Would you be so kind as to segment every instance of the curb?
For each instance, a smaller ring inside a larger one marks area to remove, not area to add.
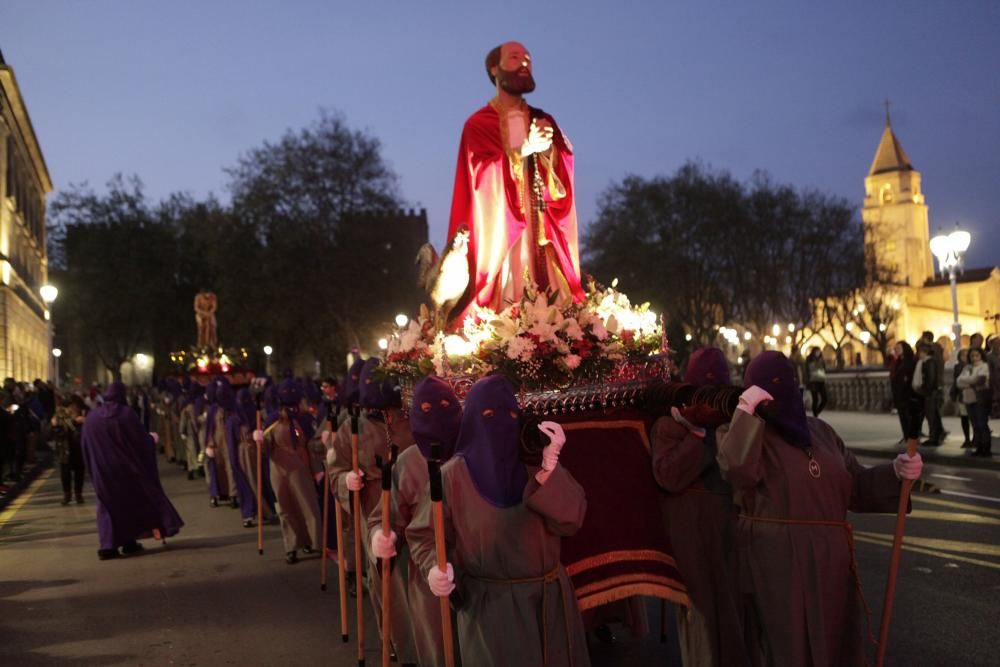
[[[25,470],[20,481],[10,486],[10,491],[5,495],[0,498],[0,513],[10,504],[46,469],[52,466],[53,458],[51,452],[40,452],[38,459],[32,467]]]
[[[992,458],[980,457],[974,457],[970,455],[939,455],[933,448],[921,447],[919,451],[924,462],[930,464],[945,465],[986,470],[1000,470],[1000,459],[995,454]],[[853,454],[867,456],[875,458],[893,459],[899,454],[904,452],[904,448],[896,449],[876,448],[846,445]]]

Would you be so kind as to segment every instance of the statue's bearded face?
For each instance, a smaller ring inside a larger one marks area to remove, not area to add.
[[[532,75],[532,68],[531,57],[523,45],[515,42],[511,42],[503,45],[501,49],[501,55],[496,74],[497,81],[502,89],[511,95],[522,95],[532,92],[535,88],[535,82]]]

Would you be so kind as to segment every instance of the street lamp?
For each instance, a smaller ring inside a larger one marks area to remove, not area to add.
[[[48,340],[47,349],[52,350],[53,329],[50,310],[52,304],[56,299],[58,295],[58,289],[54,286],[50,284],[45,284],[39,288],[39,293],[46,306],[45,311],[45,318],[47,322],[47,328]],[[56,378],[54,366],[55,362],[50,358],[47,363],[49,379],[50,382]]]
[[[956,350],[960,347],[961,335],[961,326],[959,320],[957,292],[957,276],[962,267],[962,256],[969,246],[971,241],[971,233],[958,229],[956,224],[956,229],[947,235],[941,234],[936,236],[930,240],[930,247],[932,252],[938,260],[940,273],[948,272],[951,290],[953,314],[953,323],[952,328],[956,344],[954,349]]]
[[[59,382],[59,360],[62,354],[62,350],[59,348],[52,348],[52,355],[54,359],[53,363],[54,369],[54,380],[55,386],[58,390]]]
[[[385,338],[380,338],[377,343],[380,350],[384,351],[387,350],[388,344],[388,340]]]
[[[409,320],[408,316],[402,313],[395,315],[395,322],[398,327],[401,328],[405,327],[408,324]]]
[[[273,349],[271,345],[264,345],[263,350],[266,356],[266,367],[265,374],[270,376],[271,372],[271,364],[270,360]]]

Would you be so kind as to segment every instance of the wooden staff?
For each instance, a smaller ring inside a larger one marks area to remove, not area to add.
[[[390,667],[391,657],[391,578],[392,558],[382,558],[382,667]],[[391,498],[392,482],[391,478],[393,461],[391,455],[389,460],[382,465],[382,477],[381,482],[382,494],[381,498],[382,530],[383,536],[388,540],[391,533]]]
[[[256,492],[257,514],[257,543],[259,555],[263,556],[263,514],[262,491],[262,453],[263,443],[259,443],[255,442],[256,448]],[[256,413],[256,431],[262,431],[262,416],[259,404]]]
[[[329,503],[330,490],[329,483],[330,479],[324,460],[323,495],[322,520],[321,564],[320,583],[320,590],[324,593],[327,589],[327,564],[328,560],[327,555],[328,533]]]
[[[338,571],[338,579],[340,598],[340,611],[342,642],[346,644],[349,640],[348,626],[347,587],[344,538],[343,532],[344,530],[342,513],[340,504],[338,499],[334,497],[334,505],[337,539]]]
[[[361,491],[352,491],[353,511],[354,543],[356,570],[356,605],[357,629],[358,667],[364,667],[365,662],[364,653],[364,618],[362,568],[362,541],[364,537],[361,528]],[[356,407],[351,410],[351,429],[352,469],[356,475],[360,473],[359,464],[359,417],[360,409]]]
[[[876,666],[880,667],[884,665],[896,583],[898,573],[905,522],[909,499],[914,480],[902,479],[895,532],[890,559],[890,563],[881,618],[879,639],[878,641]],[[917,438],[909,438],[907,442],[907,455],[912,458],[916,453],[919,443]]]
[[[447,572],[447,560],[442,502],[443,502],[443,487],[440,468],[441,444],[431,444],[431,457],[428,461],[428,470],[430,481],[430,489],[433,512],[437,567],[443,572]],[[439,597],[442,628],[442,636],[446,667],[454,667],[455,661],[449,597]]]

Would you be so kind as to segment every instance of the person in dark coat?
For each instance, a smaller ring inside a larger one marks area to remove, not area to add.
[[[896,344],[895,349],[896,353],[890,369],[890,383],[893,401],[901,426],[902,440],[919,437],[920,426],[923,419],[923,399],[914,392],[912,384],[916,363],[915,355],[910,345],[904,341]]]
[[[86,412],[85,404],[79,396],[74,395],[55,411],[51,419],[53,441],[55,445],[56,457],[60,466],[60,474],[64,496],[61,504],[68,505],[74,491],[77,504],[83,504],[84,463],[81,442],[81,434]]]
[[[144,429],[138,417],[126,404],[126,387],[119,381],[110,385],[104,396],[103,404],[91,411],[85,420],[82,436],[82,447],[97,499],[97,520],[100,545],[98,555],[101,560],[118,557],[120,548],[125,556],[142,550],[137,540],[150,537],[156,529],[164,537],[176,535],[184,524],[162,488],[157,470],[155,440]]]

